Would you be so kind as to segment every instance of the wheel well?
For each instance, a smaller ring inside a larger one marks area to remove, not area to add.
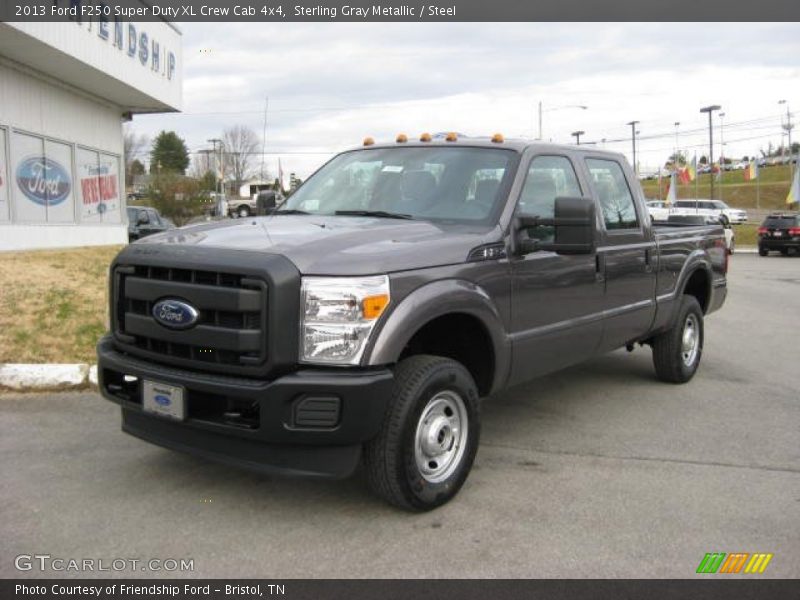
[[[707,310],[710,292],[710,278],[706,270],[701,268],[694,271],[685,284],[683,293],[687,295],[694,296],[697,300],[705,314]]]
[[[495,358],[491,339],[483,323],[476,317],[461,313],[443,315],[428,322],[416,332],[401,353],[400,360],[414,355],[427,354],[450,358],[462,364],[471,373],[481,395],[487,395],[492,387],[495,367]]]

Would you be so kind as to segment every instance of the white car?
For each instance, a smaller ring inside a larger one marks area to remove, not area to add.
[[[653,221],[665,221],[669,218],[670,210],[665,201],[659,200],[647,200],[646,203],[647,209]]]
[[[740,224],[746,222],[748,218],[747,212],[743,210],[732,208],[723,202],[718,200],[698,199],[682,199],[675,202],[670,214],[683,215],[696,215],[716,217],[723,215],[733,224]]]

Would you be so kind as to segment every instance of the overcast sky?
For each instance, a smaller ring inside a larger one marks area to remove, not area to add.
[[[537,136],[536,107],[540,100],[544,107],[543,138],[571,144],[571,131],[584,130],[583,142],[607,140],[605,147],[631,154],[629,120],[640,120],[639,162],[643,172],[663,162],[675,146],[675,121],[680,122],[678,143],[690,155],[708,152],[707,116],[699,113],[700,106],[719,103],[724,108],[725,155],[739,157],[781,142],[780,100],[786,99],[793,111],[800,111],[800,24],[526,24],[340,23],[296,24],[182,23],[184,102],[182,114],[135,116],[133,129],[152,137],[161,129],[178,131],[193,152],[210,146],[206,141],[234,123],[248,126],[262,136],[265,97],[269,97],[265,168],[274,176],[279,155],[286,175],[292,170],[304,177],[333,152],[359,144],[365,135],[391,141],[399,131],[416,136],[421,132],[458,131],[470,135]],[[719,151],[719,117],[715,117],[715,156]],[[560,107],[578,104],[589,106],[587,110]],[[796,128],[793,141],[800,141],[800,128]],[[262,158],[254,158],[257,171]]]

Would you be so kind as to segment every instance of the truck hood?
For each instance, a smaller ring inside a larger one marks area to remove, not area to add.
[[[251,218],[193,225],[142,238],[136,245],[159,244],[205,246],[285,255],[304,275],[366,275],[463,263],[473,248],[500,239],[499,227],[432,223],[425,221],[362,217],[301,215],[283,215]]]

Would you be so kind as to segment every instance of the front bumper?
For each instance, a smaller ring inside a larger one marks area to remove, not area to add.
[[[350,370],[326,369],[304,369],[269,381],[204,373],[173,368],[145,361],[116,351],[109,335],[98,343],[98,382],[102,396],[122,407],[122,429],[128,433],[158,445],[226,463],[267,473],[337,478],[346,477],[354,471],[360,458],[361,444],[378,434],[392,390],[393,373],[387,368]],[[176,421],[143,412],[141,382],[145,379],[183,387],[187,411],[186,421]],[[313,419],[313,411],[322,405],[324,414],[322,419]]]

